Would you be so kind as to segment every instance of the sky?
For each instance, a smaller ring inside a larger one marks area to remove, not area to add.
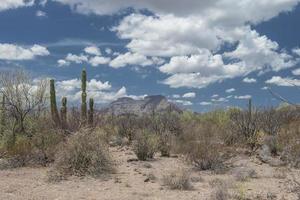
[[[80,99],[80,73],[84,67],[88,74],[88,93],[99,106],[105,106],[110,102],[125,96],[140,99],[148,95],[163,95],[184,108],[202,112],[234,106],[245,107],[248,99],[252,98],[254,104],[261,107],[278,105],[280,102],[271,95],[268,88],[295,103],[299,103],[300,69],[300,0],[214,0],[187,0],[183,1],[175,0],[0,0],[0,71],[22,69],[27,70],[34,79],[55,78],[58,98],[66,96],[71,104],[76,104]]]

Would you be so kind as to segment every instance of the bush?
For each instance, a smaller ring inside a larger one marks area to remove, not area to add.
[[[158,140],[156,136],[148,131],[144,130],[143,130],[136,134],[135,140],[133,144],[133,150],[136,155],[138,159],[144,161],[148,159],[152,159],[158,148]]]
[[[216,179],[211,182],[212,187],[214,187],[213,193],[211,195],[211,200],[226,200],[230,199],[231,196],[229,192],[229,188],[228,183],[225,182],[225,181],[218,179]]]
[[[190,182],[190,174],[187,170],[183,169],[178,169],[178,170],[170,172],[170,174],[166,175],[163,177],[163,181],[164,185],[168,186],[170,189],[175,190],[188,190],[192,189],[192,186]]]
[[[87,129],[84,129],[74,135],[70,137],[64,145],[63,144],[56,156],[53,168],[49,174],[49,180],[62,179],[72,175],[79,176],[85,176],[87,175],[95,177],[106,174],[113,171],[113,163],[109,154],[107,145],[103,143],[100,135]]]
[[[222,143],[217,137],[220,131],[219,128],[209,121],[205,121],[199,122],[194,121],[185,123],[184,126],[183,133],[181,137],[177,138],[176,147],[177,152],[185,154],[187,158],[187,160],[197,168],[201,170],[207,170],[211,169],[213,170],[221,167],[222,163],[222,158],[220,153],[221,151]]]

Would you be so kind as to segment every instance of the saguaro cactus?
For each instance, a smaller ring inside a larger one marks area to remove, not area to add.
[[[62,128],[66,128],[67,124],[67,99],[68,98],[64,97],[62,99],[62,104],[60,112],[61,116],[61,120]]]
[[[86,94],[87,77],[86,70],[84,69],[82,70],[81,83],[82,94],[81,111],[81,119],[83,124],[85,124],[87,119],[87,92]]]
[[[94,114],[94,100],[95,99],[91,98],[89,100],[89,106],[88,117],[88,121],[89,125],[93,125],[94,119],[93,120]]]
[[[56,102],[56,98],[55,83],[53,79],[51,79],[50,82],[50,99],[51,113],[53,121],[58,125],[60,122],[57,106]]]
[[[4,130],[6,125],[6,119],[5,104],[5,97],[3,94],[1,105],[1,117],[0,132],[0,136],[4,134]]]

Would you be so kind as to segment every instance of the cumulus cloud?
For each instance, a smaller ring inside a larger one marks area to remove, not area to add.
[[[190,93],[186,93],[181,97],[186,98],[195,98],[196,97],[196,93],[192,92],[188,92]]]
[[[298,4],[300,0],[275,0],[271,1],[263,0],[242,0],[238,2],[231,0],[201,1],[197,0],[176,1],[170,0],[129,0],[125,2],[121,0],[106,1],[102,0],[55,0],[71,7],[74,11],[85,14],[113,14],[128,7],[132,7],[137,10],[146,8],[154,13],[154,15],[132,14],[123,18],[112,30],[116,32],[119,38],[124,39],[129,42],[126,46],[130,52],[119,55],[109,63],[111,67],[118,68],[128,65],[137,65],[141,66],[160,65],[159,70],[163,73],[170,74],[167,78],[161,82],[173,88],[185,87],[192,88],[203,88],[211,84],[227,79],[246,76],[252,72],[264,73],[270,71],[278,71],[295,66],[299,59],[280,48],[277,42],[270,40],[267,36],[259,34],[251,25],[267,21],[281,13],[290,11]],[[225,43],[232,46],[233,50],[218,54]],[[153,56],[169,61],[159,64],[152,59]],[[297,48],[292,53],[297,54]]]
[[[88,54],[97,56],[101,55],[101,52],[99,48],[95,46],[89,46],[88,48],[87,46],[84,50],[84,52]]]
[[[34,5],[34,0],[1,0],[0,7],[0,11],[2,11],[10,9],[14,9],[22,7],[30,6]]]
[[[243,82],[248,83],[256,83],[257,81],[257,80],[253,78],[249,78],[247,77],[243,79]]]
[[[265,82],[265,83],[279,86],[291,87],[294,86],[300,86],[300,80],[291,78],[283,78],[279,76],[273,76],[273,77]]]
[[[0,60],[30,60],[34,59],[38,56],[46,56],[50,55],[50,53],[47,48],[36,44],[31,47],[24,47],[12,44],[2,43],[0,43]]]
[[[94,98],[95,102],[99,104],[108,103],[112,101],[122,97],[127,96],[126,88],[125,87],[121,87],[120,89],[114,91],[112,88],[111,84],[108,82],[102,82],[98,80],[94,79],[91,79],[91,80],[87,82],[87,89],[89,99],[90,97]],[[67,80],[59,81],[57,83],[57,94],[59,97],[66,96],[70,102],[74,103],[78,103],[80,101],[81,97],[81,90],[80,92],[81,85],[81,81],[78,79],[69,79],[71,80]]]
[[[295,75],[299,76],[300,74],[300,68],[294,70],[291,72]]]
[[[128,53],[118,55],[118,56],[111,61],[109,65],[114,68],[119,68],[124,67],[128,65],[135,65],[144,66],[148,66],[153,64],[153,61],[149,59],[145,56],[137,53],[133,53],[127,52]]]
[[[227,88],[226,93],[231,93],[236,91],[236,89],[232,88],[228,89]]]
[[[71,63],[63,59],[59,59],[57,62],[59,66],[60,67],[67,66],[71,65],[69,64]]]
[[[299,56],[300,56],[300,48],[298,46],[296,49],[295,47],[292,51],[293,53]]]
[[[100,65],[107,64],[111,61],[111,59],[107,57],[96,56],[92,58],[89,60],[89,62],[90,64],[95,67]]]

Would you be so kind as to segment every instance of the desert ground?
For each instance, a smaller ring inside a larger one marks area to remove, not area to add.
[[[116,172],[110,176],[97,179],[89,177],[82,178],[72,177],[67,180],[57,183],[49,183],[47,180],[47,172],[50,167],[38,168],[20,168],[0,171],[0,199],[7,200],[78,200],[82,199],[89,200],[142,200],[146,199],[151,200],[169,200],[180,199],[184,200],[219,199],[215,195],[217,182],[221,180],[225,185],[223,189],[228,190],[237,199],[278,199],[295,200],[299,199],[300,189],[296,182],[300,182],[300,170],[277,167],[273,167],[268,164],[263,163],[257,159],[255,155],[250,157],[241,152],[240,155],[232,157],[226,164],[229,168],[223,172],[201,171],[197,171],[190,166],[179,156],[173,156],[168,158],[157,156],[152,161],[137,161],[133,152],[127,147],[112,147],[110,150],[116,163]],[[163,176],[169,173],[169,171],[184,169],[190,171],[190,180],[192,186],[190,190],[172,190],[163,184]],[[254,170],[255,174],[245,180],[241,180],[239,173],[247,172],[245,171]]]

